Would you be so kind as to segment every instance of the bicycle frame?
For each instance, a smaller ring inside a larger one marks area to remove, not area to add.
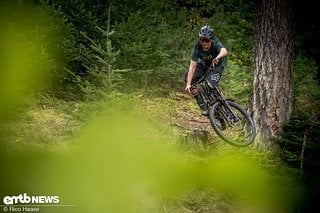
[[[240,121],[238,117],[233,111],[219,89],[217,85],[214,86],[210,85],[210,82],[208,82],[207,77],[208,76],[210,72],[207,72],[203,77],[193,84],[193,87],[197,87],[197,88],[208,108],[209,108],[214,105],[217,101],[220,101],[227,111],[228,115],[230,113],[234,119],[234,122]],[[223,113],[222,113],[225,118],[229,121],[229,120],[228,116]]]
[[[217,99],[214,103],[217,101],[220,101],[225,108],[226,108],[227,112],[227,113],[231,113],[232,117],[236,120],[233,121],[235,122],[239,121],[239,119],[237,115],[235,114],[226,100],[223,96],[221,92],[217,86],[215,86],[213,92],[214,93],[216,94],[217,98]],[[228,118],[227,120],[229,120]]]
[[[215,75],[210,70],[200,79],[196,82],[192,84],[192,87],[198,90],[199,93],[202,97],[209,111],[209,115],[208,115],[211,125],[219,137],[226,142],[232,145],[239,146],[246,146],[250,144],[254,141],[255,135],[255,129],[254,124],[252,120],[246,111],[239,105],[233,101],[225,99],[222,93],[218,87],[217,82],[212,81],[210,73]]]

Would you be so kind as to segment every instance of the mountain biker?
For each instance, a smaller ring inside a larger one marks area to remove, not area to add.
[[[215,69],[213,70],[212,79],[213,83],[217,83],[220,79],[222,73],[226,64],[226,57],[228,53],[227,49],[225,48],[219,40],[214,34],[214,30],[209,26],[205,26],[201,27],[199,34],[199,40],[193,49],[190,62],[189,68],[185,75],[186,86],[185,90],[193,96],[201,110],[201,114],[207,117],[209,113],[207,107],[197,89],[193,88],[192,84],[201,78],[207,71],[211,64],[215,64]]]

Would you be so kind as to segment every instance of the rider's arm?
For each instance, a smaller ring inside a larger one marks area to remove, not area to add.
[[[228,52],[226,48],[221,48],[219,54],[215,57],[219,59],[228,55]]]
[[[219,53],[212,61],[213,63],[218,64],[221,58],[222,58],[228,55],[228,53],[227,49],[223,47],[224,48],[221,48]]]
[[[187,77],[186,91],[190,93],[191,93],[191,85],[194,74],[196,69],[197,61],[195,61],[191,60],[190,62],[189,69]]]
[[[219,51],[218,55],[211,61],[215,64],[218,64],[221,58],[225,57],[226,55],[227,57],[228,52],[227,50],[217,37],[215,36],[213,39],[213,47]]]

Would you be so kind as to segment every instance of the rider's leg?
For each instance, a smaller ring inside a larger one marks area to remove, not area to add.
[[[209,114],[209,112],[207,106],[202,97],[200,93],[198,91],[194,93],[192,93],[192,94],[198,105],[201,111],[201,114],[205,116],[208,116]]]
[[[215,87],[218,83],[222,75],[224,68],[224,67],[219,65],[215,67],[209,74],[207,78],[208,81],[209,79],[209,84],[211,87]]]
[[[191,93],[199,107],[202,115],[207,116],[209,113],[206,105],[202,97],[196,88],[192,90]],[[193,83],[197,81],[205,74],[207,67],[206,67],[202,64],[201,63],[197,63],[197,64],[194,76],[192,80],[192,84]],[[188,70],[185,75],[185,82],[187,79]]]

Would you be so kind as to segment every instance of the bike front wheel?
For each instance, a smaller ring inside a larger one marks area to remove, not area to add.
[[[237,146],[246,146],[250,144],[254,141],[256,133],[255,127],[253,122],[249,115],[241,106],[234,102],[228,100],[224,105],[222,102],[218,101],[210,108],[209,115],[211,125],[215,131],[218,136],[224,141],[232,145]]]

